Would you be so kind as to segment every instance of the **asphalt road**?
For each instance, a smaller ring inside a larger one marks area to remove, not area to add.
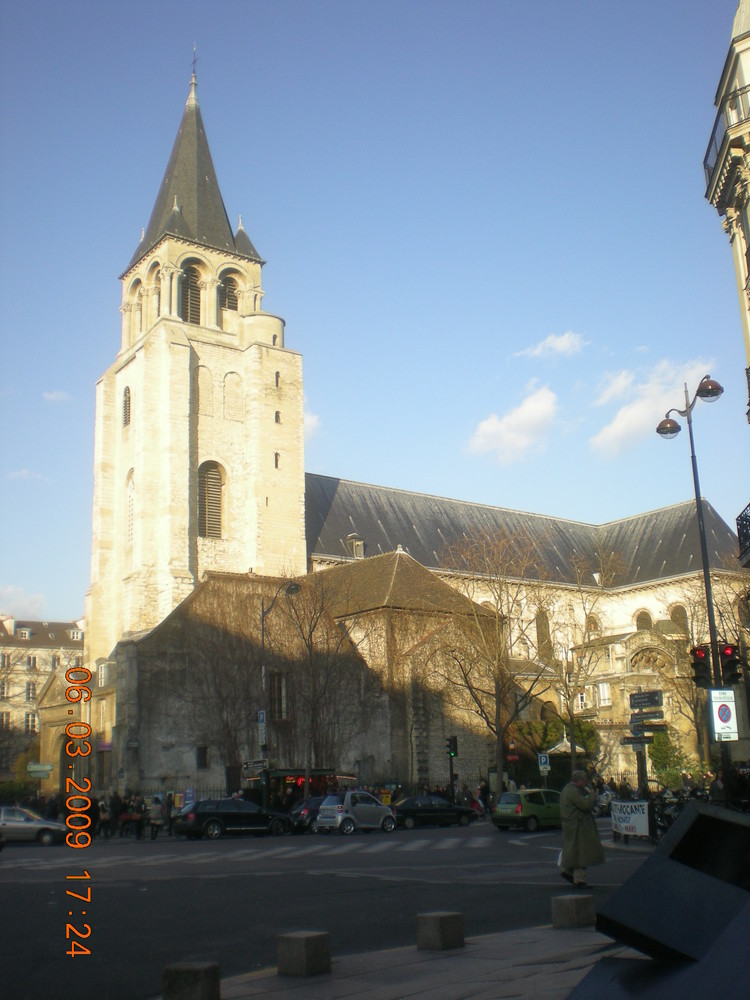
[[[431,829],[367,834],[234,839],[214,842],[167,839],[96,841],[86,850],[11,844],[0,854],[0,947],[2,951],[0,995],[10,1000],[44,997],[57,1000],[146,1000],[160,993],[162,967],[176,960],[218,960],[223,977],[275,965],[277,933],[302,929],[330,930],[334,955],[401,946],[415,941],[416,914],[430,910],[453,909],[463,911],[466,936],[550,923],[550,897],[566,890],[555,865],[560,846],[560,832],[524,833],[498,832],[487,822],[464,829]],[[627,879],[647,855],[611,847],[607,865],[590,871],[591,888],[599,904]],[[92,953],[66,955],[73,939]],[[605,845],[611,844],[607,821],[599,821]],[[90,898],[90,902],[69,896],[66,889]],[[86,870],[91,879],[72,879]]]

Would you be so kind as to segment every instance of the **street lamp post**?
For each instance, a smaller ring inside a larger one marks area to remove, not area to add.
[[[684,384],[685,402],[685,410],[674,408],[667,411],[664,418],[655,429],[659,435],[669,439],[675,437],[681,430],[680,424],[669,415],[675,413],[686,418],[688,428],[702,566],[706,603],[714,687],[722,688],[722,676],[711,584],[707,544],[692,425],[692,411],[698,399],[708,402],[713,402],[723,394],[723,387],[707,374],[702,379],[691,402],[686,384]],[[721,748],[722,764],[727,775],[730,763],[728,749],[722,744]]]

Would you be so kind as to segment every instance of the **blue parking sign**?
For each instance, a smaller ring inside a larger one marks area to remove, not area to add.
[[[548,754],[543,754],[539,753],[538,756],[538,764],[539,768],[549,768],[549,758]]]

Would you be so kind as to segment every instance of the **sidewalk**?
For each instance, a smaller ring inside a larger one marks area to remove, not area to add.
[[[592,928],[559,930],[548,925],[465,939],[465,947],[448,951],[423,951],[413,946],[332,958],[331,973],[302,978],[278,975],[275,967],[221,980],[221,1000],[245,1000],[249,998],[272,997],[276,1000],[346,1000],[351,997],[372,1000],[405,1000],[409,998],[429,998],[433,1000],[505,1000],[511,998],[542,998],[546,1000],[564,1000],[595,964],[605,956],[645,960],[643,956],[595,932]]]

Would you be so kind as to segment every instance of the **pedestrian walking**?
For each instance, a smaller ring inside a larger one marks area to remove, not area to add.
[[[156,839],[159,831],[164,823],[164,808],[160,796],[155,796],[150,811],[151,840]]]
[[[604,853],[592,811],[596,802],[596,797],[586,792],[586,772],[577,769],[571,776],[571,780],[561,793],[560,804],[563,847],[558,864],[561,870],[561,876],[578,887],[586,887],[587,867],[605,862]]]

